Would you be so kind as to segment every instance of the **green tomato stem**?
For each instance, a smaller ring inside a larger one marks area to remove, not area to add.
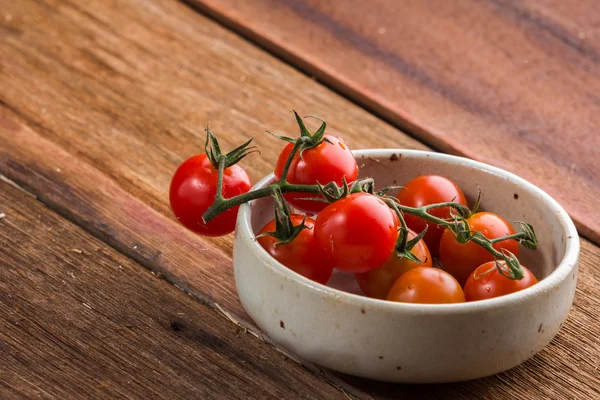
[[[294,192],[318,194],[320,193],[319,187],[316,185],[299,185],[278,181],[268,186],[233,197],[225,199],[225,198],[216,199],[212,206],[203,214],[203,220],[207,223],[221,213],[231,208],[259,198],[267,197],[272,195],[274,187],[279,187],[282,193]]]
[[[510,240],[513,239],[519,241],[519,239],[522,239],[527,238],[527,234],[524,232],[520,232],[516,233],[497,238],[489,240],[492,244],[506,240]]]
[[[301,137],[296,140],[296,141],[284,166],[281,173],[281,178],[280,176],[279,182],[286,182],[287,177],[289,170],[290,167],[294,157],[298,151],[303,142]]]
[[[220,155],[218,161],[218,177],[216,190],[215,203],[223,200],[222,188],[223,184],[223,178],[225,166],[226,160],[227,162],[227,157],[224,155]]]
[[[501,252],[494,249],[493,244],[508,239],[515,239],[531,248],[537,248],[537,242],[532,226],[521,222],[522,231],[505,237],[489,240],[479,233],[472,233],[468,229],[465,219],[470,217],[472,213],[466,206],[453,202],[437,203],[415,208],[400,204],[396,199],[380,193],[379,197],[398,215],[401,225],[402,242],[400,248],[404,251],[407,244],[409,229],[404,218],[404,214],[413,215],[451,230],[455,236],[465,242],[473,241],[493,255],[496,260],[504,260],[509,269],[509,274],[503,271],[496,262],[499,272],[511,279],[523,279],[524,273],[516,256],[506,251]],[[222,192],[224,171],[228,164],[228,156],[221,153],[215,138],[213,142],[216,149],[214,153],[218,158],[218,177],[215,200],[203,215],[203,221],[207,223],[223,212],[234,207],[253,200],[273,195],[273,193],[287,193],[291,192],[315,194],[323,194],[323,188],[320,184],[310,185],[300,185],[287,182],[287,175],[294,157],[302,147],[307,139],[302,135],[294,141],[294,146],[286,161],[279,180],[265,187],[258,189],[229,198],[225,199]],[[444,219],[429,214],[429,210],[448,206],[458,212],[452,218]],[[250,141],[233,151],[247,148]],[[346,183],[345,190],[349,191]],[[245,155],[249,154],[246,149]]]

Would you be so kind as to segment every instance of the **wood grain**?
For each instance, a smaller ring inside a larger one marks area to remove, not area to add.
[[[90,166],[67,154],[23,125],[18,125],[18,118],[9,112],[0,113],[0,132],[4,132],[4,147],[0,149],[0,171],[7,172],[25,185],[38,196],[39,200],[76,222],[114,247],[128,254],[153,271],[164,274],[166,278],[209,305],[221,304],[238,318],[245,316],[234,290],[232,277],[224,274],[230,272],[231,260],[225,256],[212,262],[222,269],[209,270],[211,264],[200,264],[201,268],[194,268],[196,259],[211,251],[218,252],[210,246],[199,251],[194,238],[161,214],[149,209],[139,200],[134,198]],[[600,307],[600,248],[584,240],[578,287],[572,312],[556,339],[538,355],[524,364],[504,374],[468,383],[422,387],[388,385],[342,376],[346,383],[361,391],[363,396],[372,395],[378,398],[394,398],[400,394],[409,398],[419,398],[423,393],[432,398],[447,398],[449,393],[458,398],[486,397],[491,399],[502,398],[508,393],[529,398],[545,397],[558,399],[571,398],[595,398],[599,387],[600,327],[597,323]],[[145,218],[136,218],[127,211],[133,209],[141,211]],[[241,323],[252,329],[251,321],[247,320]],[[160,256],[153,257],[157,252],[160,248]]]
[[[168,208],[167,193],[171,174],[183,159],[202,150],[204,124],[213,119],[212,129],[221,134],[223,145],[228,148],[267,128],[282,132],[297,130],[289,109],[295,108],[332,118],[330,126],[339,133],[350,132],[349,143],[357,147],[385,145],[397,147],[426,148],[372,116],[181,4],[173,2],[118,2],[107,8],[105,2],[86,2],[44,1],[40,2],[13,2],[3,6],[0,67],[0,171],[30,189],[44,203],[123,253],[187,291],[208,305],[221,307],[238,319],[246,318],[234,290],[231,268],[231,236],[213,240],[194,237],[176,224]],[[271,162],[282,146],[264,135],[257,138],[265,156],[245,164],[254,179],[264,176],[272,167]],[[366,128],[376,130],[379,136],[363,135]]]
[[[0,398],[201,398],[205,399],[236,398],[347,398],[344,394],[257,338],[248,334],[212,310],[199,304],[191,298],[48,209],[27,194],[0,180],[0,210],[4,216],[0,221],[0,366]]]
[[[167,217],[150,207],[143,201],[127,192],[114,181],[87,163],[73,156],[54,143],[36,133],[21,122],[13,113],[0,108],[0,135],[3,145],[0,149],[0,171],[35,193],[39,200],[68,219],[83,227],[95,236],[152,271],[163,275],[172,283],[192,294],[206,304],[212,305],[215,301],[239,317],[247,318],[235,293],[231,261],[231,254],[220,249],[208,240],[196,236],[179,226],[173,218]]]
[[[216,301],[238,317],[245,318],[234,288],[231,267],[232,236],[214,239],[194,237],[176,224],[168,205],[168,186],[174,169],[186,158],[203,150],[205,124],[212,120],[211,129],[221,136],[222,146],[231,149],[254,135],[263,155],[243,163],[254,181],[272,171],[275,158],[283,145],[264,132],[265,128],[284,133],[297,131],[291,109],[328,118],[332,132],[342,133],[351,147],[425,147],[202,16],[178,2],[150,1],[121,1],[108,6],[104,1],[24,1],[8,3],[2,10],[11,18],[0,19],[3,30],[0,63],[2,126],[0,130],[0,171],[35,192],[45,203],[148,268],[162,273],[171,281],[208,302]]]
[[[366,2],[358,0],[261,0],[250,2],[239,0],[185,0],[196,7],[326,83],[440,150],[477,159],[514,172],[544,189],[566,207],[583,235],[600,244],[600,221],[596,217],[600,204],[600,100],[600,15],[595,1],[535,1],[515,2],[499,0],[482,1],[468,0],[405,1],[379,0]]]
[[[333,131],[343,135],[352,147],[397,147],[426,148],[417,142],[190,9],[176,2],[92,1],[15,1],[3,7],[0,67],[0,171],[29,189],[44,203],[125,254],[192,293],[211,306],[216,302],[239,317],[243,314],[233,287],[230,256],[231,236],[215,240],[194,238],[175,223],[168,209],[167,191],[170,175],[178,163],[201,148],[204,140],[201,129],[209,119],[227,148],[254,133],[263,153],[245,164],[254,180],[269,172],[280,145],[260,133],[264,128],[282,132],[296,132],[289,108],[326,117]],[[550,347],[523,366],[499,376],[467,384],[428,387],[390,386],[346,378],[349,383],[383,398],[403,395],[409,398],[429,394],[435,398],[453,397],[460,398],[513,396],[535,398],[541,393],[576,393],[592,399],[597,392],[598,326],[598,248],[585,242],[580,285],[574,309],[564,329]]]

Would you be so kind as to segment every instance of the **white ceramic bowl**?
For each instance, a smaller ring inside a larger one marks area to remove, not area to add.
[[[277,262],[254,241],[255,233],[273,216],[271,199],[260,199],[240,207],[236,230],[233,259],[237,291],[244,307],[255,323],[277,343],[307,360],[340,372],[383,381],[421,383],[463,381],[495,374],[513,367],[531,357],[551,341],[566,318],[572,304],[576,284],[579,255],[579,239],[573,223],[563,208],[539,188],[508,172],[468,159],[424,151],[383,149],[355,151],[362,176],[374,177],[379,188],[395,184],[400,185],[419,175],[438,174],[449,178],[462,187],[471,203],[479,185],[483,192],[482,208],[499,214],[511,221],[526,221],[535,226],[540,245],[537,251],[522,248],[520,260],[532,270],[541,282],[531,288],[503,297],[471,303],[431,305],[397,303],[372,299],[341,290],[359,293],[351,275],[335,273],[327,287],[299,275]],[[274,177],[268,176],[255,186],[260,187],[269,183]]]

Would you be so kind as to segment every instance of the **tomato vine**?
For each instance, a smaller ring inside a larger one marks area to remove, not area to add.
[[[425,231],[418,233],[418,238],[408,241],[409,230],[404,219],[405,214],[413,215],[446,228],[451,231],[459,243],[474,242],[493,255],[499,273],[513,280],[521,280],[524,276],[524,272],[518,259],[514,254],[504,249],[500,252],[493,247],[494,243],[509,239],[515,240],[530,249],[536,249],[538,245],[537,238],[532,226],[524,222],[518,222],[521,228],[520,232],[491,240],[479,232],[472,232],[466,220],[477,210],[481,196],[481,190],[473,209],[456,202],[447,202],[432,204],[420,207],[412,207],[401,204],[397,198],[387,195],[388,188],[375,192],[373,179],[369,178],[355,181],[349,185],[345,181],[340,187],[334,182],[310,185],[288,183],[287,178],[293,158],[298,154],[302,158],[302,152],[328,141],[324,136],[326,125],[324,120],[316,132],[311,134],[306,128],[301,118],[294,112],[300,131],[300,137],[294,138],[273,135],[294,145],[281,172],[279,179],[269,185],[229,198],[224,198],[222,191],[223,175],[225,168],[235,164],[249,154],[257,151],[251,139],[226,155],[221,152],[216,136],[207,127],[206,153],[218,171],[217,191],[214,202],[201,217],[206,224],[226,210],[253,200],[282,193],[296,193],[315,194],[314,200],[333,202],[352,193],[367,192],[379,197],[395,212],[400,221],[400,232],[396,249],[398,257],[414,258],[410,250],[424,235]],[[441,218],[431,214],[429,211],[447,206],[452,209],[450,218]],[[502,268],[500,262],[505,263]]]

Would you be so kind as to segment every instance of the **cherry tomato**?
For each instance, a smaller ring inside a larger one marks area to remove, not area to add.
[[[172,179],[170,189],[170,201],[171,207],[177,219],[188,229],[203,236],[220,236],[234,231],[238,207],[234,207],[224,212],[206,224],[202,221],[202,215],[214,202],[218,177],[218,171],[214,168],[205,153],[191,157],[182,163],[176,171]],[[251,187],[251,181],[243,168],[237,165],[233,165],[224,170],[223,181],[223,194],[226,199],[249,191]]]
[[[532,272],[521,264],[525,276],[520,280],[513,280],[506,277],[499,272],[494,261],[490,261],[480,266],[472,273],[469,276],[464,287],[466,301],[472,301],[488,299],[505,295],[519,291],[534,285],[538,282]],[[503,268],[507,268],[504,262],[500,262]]]
[[[367,296],[380,299],[385,299],[395,281],[403,274],[409,270],[418,267],[432,267],[432,258],[425,243],[422,238],[411,250],[411,253],[424,262],[420,264],[412,261],[406,258],[398,258],[394,249],[387,260],[379,267],[364,273],[356,274],[355,278],[359,286]],[[408,240],[411,240],[417,236],[414,231],[409,231]]]
[[[399,192],[398,197],[401,204],[412,207],[420,207],[436,203],[450,202],[452,201],[467,206],[467,201],[461,189],[454,183],[448,179],[441,176],[433,175],[427,175],[415,178],[406,184]],[[428,225],[428,230],[425,235],[424,239],[432,255],[436,257],[439,253],[439,248],[440,240],[444,230],[443,227],[413,215],[405,214],[405,220],[408,227],[416,232],[422,232]],[[451,207],[444,207],[430,210],[430,214],[439,218],[449,218]]]
[[[318,214],[315,225],[315,236],[318,242],[330,253],[336,268],[342,271],[352,273],[361,273],[378,267],[384,263],[393,250],[398,234],[399,219],[390,208],[380,199],[373,195],[366,193],[354,193],[329,205]]]
[[[435,304],[450,303],[460,303],[465,301],[465,295],[460,285],[456,279],[446,272],[437,268],[430,268],[418,267],[408,271],[399,277],[393,285],[386,299],[398,302]]]
[[[278,240],[272,236],[262,236],[257,239],[258,243],[273,257],[284,265],[297,273],[322,284],[326,284],[331,276],[333,269],[333,265],[328,253],[322,248],[318,244],[314,236],[314,220],[310,218],[306,218],[305,224],[308,228],[303,230],[290,242],[277,244]],[[263,227],[259,234],[266,232],[274,232],[276,228],[276,221],[273,220]],[[295,226],[300,225],[304,217],[303,215],[293,214],[290,217],[292,222]]]
[[[446,229],[443,234],[440,243],[440,261],[444,270],[452,274],[463,286],[469,276],[478,266],[494,259],[493,255],[474,242],[469,242],[465,244],[460,244],[456,239],[451,231]],[[487,239],[494,239],[516,233],[511,225],[501,217],[495,214],[487,212],[481,212],[475,214],[467,220],[470,229],[474,232],[481,232]],[[493,247],[498,251],[504,248],[517,256],[519,255],[519,243],[513,239],[494,243]]]
[[[355,181],[358,174],[358,169],[356,161],[351,151],[340,138],[326,134],[323,136],[332,143],[323,142],[317,146],[303,151],[301,159],[299,154],[295,155],[288,171],[287,179],[288,183],[312,185],[318,182],[324,185],[332,181],[341,186],[345,175],[347,183]],[[293,193],[287,193],[284,197],[295,208],[306,212],[315,214],[327,206],[326,202],[303,200],[301,198],[314,197],[319,197],[313,194]],[[278,180],[281,176],[282,171],[293,148],[293,144],[289,143],[282,151],[279,156],[274,173]]]

